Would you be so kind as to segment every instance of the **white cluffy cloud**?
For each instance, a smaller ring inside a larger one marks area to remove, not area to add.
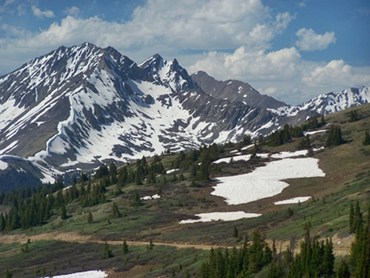
[[[39,8],[38,7],[33,5],[32,7],[32,11],[35,16],[39,18],[53,18],[55,16],[53,11],[49,10],[44,10],[44,11]]]
[[[355,69],[351,66],[347,64],[342,60],[333,60],[324,65],[319,65],[315,66],[312,70],[304,74],[303,75],[302,80],[306,85],[311,86],[327,86],[333,84],[348,86],[349,84],[353,84],[353,86],[359,86],[370,83],[369,68],[359,69]]]
[[[301,28],[301,29],[297,31],[296,36],[297,34],[298,39],[296,43],[300,50],[307,51],[323,50],[327,48],[330,44],[335,43],[336,39],[335,34],[334,32],[327,32],[323,34],[319,34],[315,33],[315,31],[311,29]]]
[[[186,67],[191,73],[202,69],[218,79],[223,80],[231,78],[248,82],[263,93],[268,93],[289,103],[300,102],[321,93],[325,93],[327,88],[334,90],[356,85],[352,81],[367,81],[366,73],[369,69],[352,67],[340,60],[327,61],[323,63],[306,61],[302,58],[301,51],[325,49],[337,40],[333,31],[319,34],[310,29],[302,28],[296,33],[298,40],[279,49],[273,47],[274,40],[285,31],[295,16],[287,12],[275,13],[260,0],[199,0],[177,1],[175,6],[172,0],[148,0],[135,9],[129,20],[123,22],[111,21],[96,16],[85,18],[81,17],[79,7],[72,6],[64,11],[65,17],[55,21],[48,27],[35,31],[25,30],[9,25],[3,25],[4,36],[0,37],[0,75],[7,73],[31,59],[44,54],[62,45],[69,46],[89,42],[101,47],[112,46],[135,61],[140,62],[157,52],[168,59],[177,58],[182,66]],[[33,6],[33,14],[39,18],[54,17],[54,12]],[[340,75],[340,82],[335,84]],[[302,92],[307,92],[303,97]],[[13,0],[7,0],[10,4]],[[319,85],[325,83],[325,87]]]

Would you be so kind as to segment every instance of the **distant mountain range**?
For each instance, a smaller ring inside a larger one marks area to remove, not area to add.
[[[61,47],[43,56],[34,59],[7,75],[0,77],[0,186],[12,186],[14,179],[19,184],[30,183],[30,178],[51,182],[57,175],[74,168],[91,169],[108,160],[125,161],[168,151],[174,152],[198,147],[202,144],[219,143],[241,140],[246,133],[254,137],[270,133],[285,124],[299,124],[314,114],[326,114],[345,109],[352,106],[370,102],[369,87],[355,88],[321,95],[299,106],[290,106],[269,96],[262,95],[248,84],[237,80],[218,81],[204,72],[197,72],[190,76],[185,69],[180,66],[177,60],[167,61],[157,54],[140,64],[137,64],[111,47],[101,48],[89,43],[71,47]]]

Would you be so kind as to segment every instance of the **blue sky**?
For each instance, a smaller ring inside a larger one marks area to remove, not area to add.
[[[138,63],[156,53],[161,54],[166,60],[175,58],[191,73],[201,69],[218,79],[223,80],[232,78],[247,82],[262,93],[267,94],[291,104],[302,102],[321,93],[364,85],[370,87],[370,1],[366,0],[183,0],[123,0],[119,1],[99,0],[74,0],[1,0],[0,8],[0,76],[17,68],[32,58],[42,55],[62,45],[71,46],[88,41],[101,47],[112,46]]]

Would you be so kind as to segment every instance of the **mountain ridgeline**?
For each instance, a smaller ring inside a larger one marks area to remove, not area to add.
[[[262,95],[246,83],[234,80],[218,81],[203,72],[197,72],[190,76],[185,69],[181,67],[176,59],[167,61],[157,54],[138,64],[111,47],[101,48],[89,43],[71,47],[61,47],[43,56],[34,59],[7,75],[0,77],[0,162],[0,176],[7,176],[22,173],[23,177],[17,179],[19,184],[31,178],[25,174],[31,171],[23,166],[38,168],[33,175],[45,182],[52,181],[55,176],[69,169],[79,168],[87,170],[100,165],[104,161],[111,160],[123,162],[164,152],[175,152],[199,147],[203,144],[220,143],[242,140],[246,134],[253,138],[273,132],[286,124],[300,124],[309,117],[318,114],[325,114],[370,101],[369,88],[352,89],[320,96],[304,104],[292,107],[271,97]]]

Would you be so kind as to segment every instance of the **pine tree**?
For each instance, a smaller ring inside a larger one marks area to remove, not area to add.
[[[112,207],[112,213],[113,217],[117,218],[122,217],[122,215],[118,208],[117,204],[113,202]]]
[[[333,244],[331,239],[329,240],[327,239],[325,243],[323,252],[322,256],[321,266],[322,264],[322,273],[320,273],[326,277],[329,277],[333,275],[334,271],[334,266],[335,258],[333,252]]]
[[[152,250],[154,248],[154,244],[152,240],[153,239],[150,239],[149,244],[148,246],[147,244],[147,250]]]
[[[354,208],[352,203],[350,204],[350,208],[349,221],[350,233],[354,233],[355,230],[354,225]]]
[[[103,258],[105,259],[110,258],[114,256],[107,242],[105,242],[105,244],[103,254]]]
[[[133,198],[131,204],[134,206],[140,206],[142,205],[142,201],[140,196],[138,192],[136,191],[134,195],[133,194]]]
[[[66,206],[64,205],[62,205],[61,212],[61,219],[64,220],[68,218],[67,211],[66,210]]]
[[[353,232],[357,234],[359,233],[363,224],[363,221],[361,209],[358,201],[357,200],[354,212],[353,223]]]
[[[7,268],[4,275],[5,278],[12,278],[13,276],[13,275]]]
[[[348,264],[344,261],[346,260],[342,260],[339,266],[338,270],[336,274],[336,278],[349,278],[350,276],[350,272]]]
[[[333,146],[337,146],[343,143],[344,141],[342,137],[342,134],[340,126],[334,126],[331,126],[329,130],[326,142],[326,146],[328,147]]]
[[[310,139],[308,135],[307,135],[303,137],[300,141],[298,145],[298,149],[301,150],[306,149],[310,149],[311,147],[311,143]]]
[[[234,226],[233,235],[233,237],[237,238],[238,236],[238,230],[236,226]]]
[[[369,131],[365,131],[364,139],[363,141],[363,145],[370,145],[370,136]]]
[[[122,246],[122,251],[124,255],[127,254],[128,254],[129,250],[128,245],[125,239]]]
[[[111,184],[116,184],[118,182],[117,175],[117,167],[113,161],[112,161],[109,166],[109,170],[111,182]]]
[[[370,277],[370,215],[370,204],[368,207],[368,213],[367,222],[365,226],[364,223],[360,222],[360,226],[356,234],[355,240],[352,244],[351,249],[351,254],[350,261],[352,266],[353,272],[353,277],[366,277],[366,278]],[[356,215],[356,208],[355,213]]]
[[[349,121],[351,122],[354,122],[358,120],[359,120],[358,114],[357,111],[351,111],[349,114],[349,119],[350,117]]]
[[[89,224],[93,223],[93,216],[91,212],[92,211],[89,211],[87,219],[88,224]]]

